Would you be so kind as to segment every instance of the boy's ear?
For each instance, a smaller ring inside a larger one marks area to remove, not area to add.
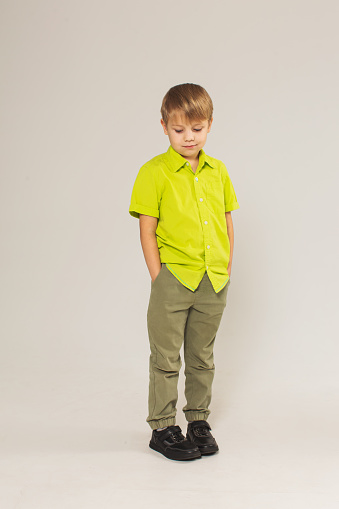
[[[210,132],[213,120],[213,117],[212,117],[209,123],[208,130],[207,132],[209,133]]]
[[[161,124],[163,128],[165,134],[168,135],[167,128],[165,122],[164,123],[163,119],[161,119]]]

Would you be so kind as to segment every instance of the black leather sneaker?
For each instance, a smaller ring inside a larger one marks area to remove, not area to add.
[[[196,446],[198,447],[202,455],[215,454],[219,449],[217,443],[210,431],[211,429],[210,425],[206,421],[202,420],[197,420],[199,421],[194,421],[188,424],[186,437]]]
[[[201,454],[198,447],[184,437],[179,426],[170,426],[161,431],[153,430],[151,439],[149,445],[152,449],[162,454],[169,459],[178,460],[190,460],[200,458]]]

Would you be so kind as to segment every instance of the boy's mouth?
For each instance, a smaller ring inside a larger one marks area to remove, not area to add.
[[[188,146],[184,146],[184,148],[193,148],[197,145],[190,145]]]

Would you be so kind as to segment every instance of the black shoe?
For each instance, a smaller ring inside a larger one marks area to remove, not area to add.
[[[210,432],[211,428],[207,422],[203,420],[197,420],[199,421],[194,421],[188,424],[186,437],[195,445],[198,447],[202,455],[215,454],[219,449],[215,439]]]
[[[189,460],[202,457],[199,449],[184,437],[179,426],[170,426],[161,431],[153,430],[151,440],[149,444],[150,448],[162,454],[169,459],[178,460]]]

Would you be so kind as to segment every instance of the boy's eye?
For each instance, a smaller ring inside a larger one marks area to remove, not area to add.
[[[203,129],[201,128],[197,128],[193,129],[195,132],[199,132]],[[177,133],[179,133],[183,132],[183,130],[179,130],[175,129],[176,134]]]

